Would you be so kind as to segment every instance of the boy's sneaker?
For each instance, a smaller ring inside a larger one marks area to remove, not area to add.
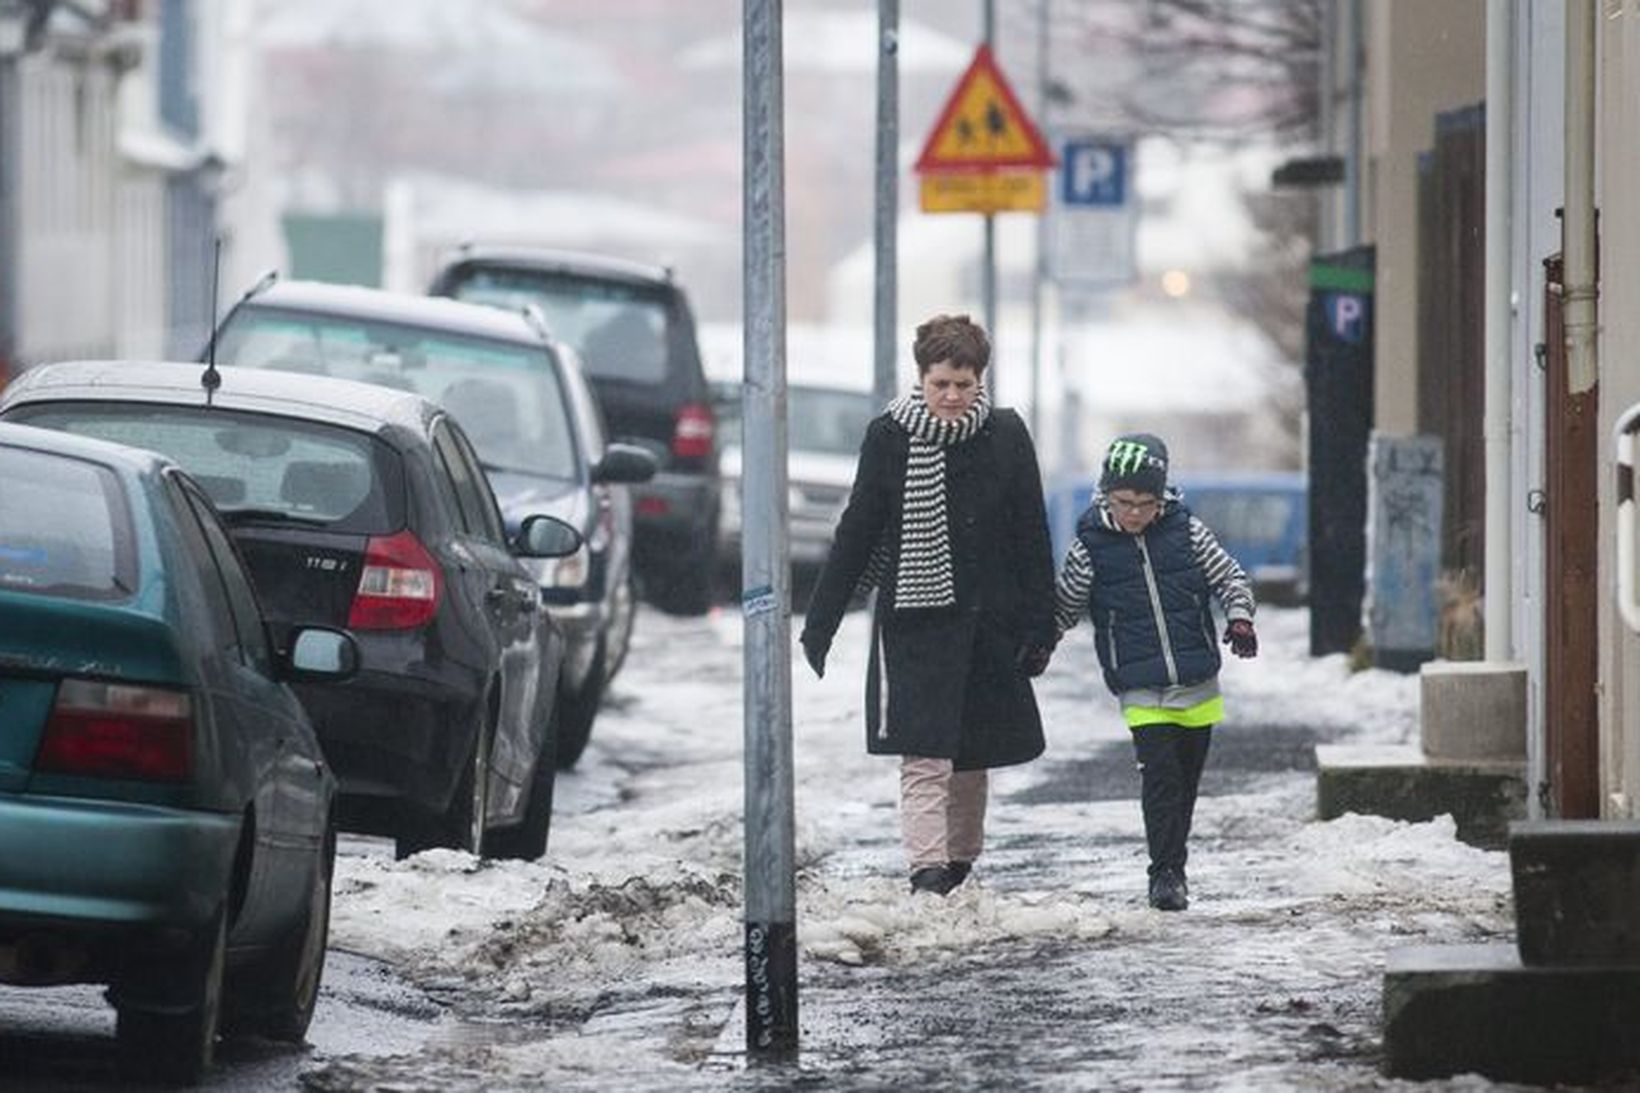
[[[1174,869],[1162,869],[1151,877],[1149,885],[1149,902],[1152,907],[1164,911],[1181,911],[1188,908],[1188,887],[1182,870]]]

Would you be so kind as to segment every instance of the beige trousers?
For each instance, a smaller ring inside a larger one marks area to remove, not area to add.
[[[987,770],[955,771],[952,760],[907,755],[901,758],[901,816],[904,842],[911,870],[957,861],[974,862],[981,852],[988,793]]]

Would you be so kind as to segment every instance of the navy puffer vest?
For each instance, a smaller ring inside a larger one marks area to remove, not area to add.
[[[1190,546],[1190,511],[1180,504],[1172,502],[1144,532],[1136,536],[1107,526],[1097,506],[1088,508],[1079,521],[1076,533],[1088,552],[1094,575],[1088,607],[1105,680],[1112,692],[1200,683],[1215,675],[1221,666],[1211,610],[1211,591]]]

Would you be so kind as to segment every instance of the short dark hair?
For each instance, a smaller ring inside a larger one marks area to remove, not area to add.
[[[913,350],[919,376],[925,376],[930,366],[948,360],[953,367],[970,369],[978,376],[982,376],[989,362],[991,350],[990,342],[983,328],[965,314],[952,315],[940,314],[929,319],[917,327]]]

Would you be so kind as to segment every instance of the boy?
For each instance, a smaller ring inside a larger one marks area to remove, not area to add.
[[[1164,443],[1154,435],[1139,433],[1117,437],[1106,454],[1094,500],[1078,520],[1077,533],[1056,581],[1056,639],[1085,615],[1090,618],[1106,684],[1118,698],[1132,735],[1142,782],[1142,805],[1149,855],[1149,903],[1158,910],[1175,911],[1187,908],[1186,843],[1213,725],[1223,718],[1223,702],[1216,679],[1221,663],[1214,637],[1209,595],[1217,599],[1228,621],[1223,640],[1239,658],[1256,656],[1255,604],[1246,575],[1205,524],[1185,509],[1178,492],[1167,486],[1168,454]]]

